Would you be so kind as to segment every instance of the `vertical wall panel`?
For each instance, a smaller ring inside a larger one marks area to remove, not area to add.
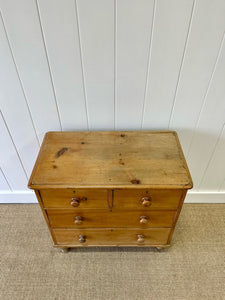
[[[6,191],[10,191],[10,188],[5,178],[5,176],[4,176],[2,171],[0,167],[0,191],[2,190]]]
[[[140,129],[142,120],[143,106],[145,96],[146,78],[148,63],[150,41],[151,35],[154,1],[152,0],[121,0],[117,1],[116,14],[116,31],[115,35],[116,41],[116,96],[116,109],[115,113],[116,123],[115,122],[116,129]]]
[[[1,109],[13,139],[19,153],[25,169],[28,175],[30,174],[38,152],[39,148],[38,142],[35,133],[27,107],[24,97],[20,82],[15,68],[7,41],[2,22],[0,17],[0,109]],[[3,148],[2,151],[8,152],[7,146],[3,144]],[[20,177],[19,172],[16,176]]]
[[[45,132],[51,130],[60,130],[60,125],[49,71],[41,32],[35,0],[23,0],[19,1],[9,0],[6,1],[0,0],[0,4],[4,21],[16,63],[30,109],[39,140],[41,142]]]
[[[209,0],[197,0],[195,9],[186,51],[180,77],[179,79],[177,92],[175,96],[175,103],[171,121],[170,128],[178,130],[181,141],[185,154],[187,154],[195,126],[197,122],[198,118],[207,88],[214,66],[218,53],[219,48],[222,40],[225,26],[225,1],[221,0],[217,0],[216,2]]]
[[[58,104],[60,113],[63,130],[72,130],[87,129],[87,118],[85,104],[84,86],[83,85],[79,38],[77,24],[77,20],[75,2],[74,0],[60,1],[62,0],[38,0],[40,12],[40,16],[48,55]]]
[[[221,143],[222,147],[219,149],[223,150],[220,152],[222,152],[220,157],[219,158],[219,163],[220,167],[219,167],[221,171],[221,166],[223,167],[222,171],[223,177],[221,184],[220,182],[219,191],[221,192],[225,192],[225,182],[224,167],[225,169],[224,164],[224,159],[225,145],[224,140],[225,142],[225,137],[224,135],[222,136],[223,146]],[[218,153],[215,153],[215,157],[216,159],[216,154]],[[214,187],[210,188],[214,190]],[[221,160],[222,157],[222,162]]]
[[[25,190],[27,185],[27,178],[23,169],[15,148],[12,141],[9,133],[4,121],[1,112],[0,115],[0,167],[1,169],[4,173],[12,189],[19,190]]]
[[[80,29],[82,55],[84,70],[84,79],[86,91],[89,122],[90,129],[114,129],[114,0],[77,0],[78,16],[79,29]]]
[[[220,192],[225,192],[225,178],[220,188]]]
[[[188,31],[193,5],[193,1],[187,0],[173,0],[171,1],[157,0],[153,35],[152,40],[150,65],[148,77],[148,83],[147,88],[145,108],[143,120],[143,128],[158,129],[167,129],[173,104],[174,96],[184,49]]]
[[[221,48],[221,52],[217,62],[216,67],[205,101],[196,129],[191,146],[189,156],[188,158],[189,166],[193,175],[193,179],[195,183],[195,188],[198,188],[217,141],[223,126],[225,119],[225,50],[225,43],[223,43],[223,47]],[[215,180],[218,180],[216,173],[210,176],[215,176],[213,181],[215,185]],[[203,180],[211,186],[210,180]],[[205,183],[201,187],[207,188]],[[219,180],[217,186],[221,183]]]
[[[199,187],[200,190],[217,190],[221,189],[221,190],[225,191],[225,163],[224,159],[225,153],[225,126],[224,126],[221,134],[220,139],[219,139],[212,157],[211,158],[206,169],[206,171]]]

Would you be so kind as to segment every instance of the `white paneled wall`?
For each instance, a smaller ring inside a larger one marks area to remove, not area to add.
[[[48,58],[50,66],[50,70],[53,82],[61,122],[62,130],[71,130],[71,128],[75,128],[78,130],[87,130],[87,119],[86,102],[84,89],[82,63],[81,59],[80,40],[75,0],[69,0],[65,1],[59,0],[41,0],[37,2],[37,7],[40,18],[40,23],[42,27],[43,37],[43,42],[46,48],[46,54]]]
[[[186,42],[193,11],[193,1],[181,0],[162,1],[160,0],[155,2],[155,16],[153,26],[151,46],[149,53],[149,65],[147,79],[145,101],[142,128],[146,129],[150,128],[154,129],[163,128],[168,128],[176,90]],[[173,16],[167,12],[171,10],[173,11]]]
[[[26,186],[45,132],[52,130],[125,130],[172,129],[178,132],[194,181],[194,190],[189,196],[189,201],[225,201],[225,14],[225,0],[83,0],[0,0],[0,198],[0,202],[33,202],[35,198]]]
[[[115,130],[134,129],[141,128],[146,85],[149,56],[149,52],[151,41],[152,31],[152,27],[154,16],[155,6],[153,0],[135,0],[133,1],[127,0],[116,2],[116,7],[115,48],[115,99]]]

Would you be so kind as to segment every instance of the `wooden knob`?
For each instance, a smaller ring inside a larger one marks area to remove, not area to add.
[[[76,216],[75,219],[74,223],[77,225],[81,225],[83,220],[84,219],[80,216]]]
[[[148,219],[150,219],[146,216],[140,216],[140,223],[143,224],[147,224],[148,223]]]
[[[151,205],[151,198],[147,196],[146,196],[142,198],[142,205],[146,207]]]
[[[79,242],[81,243],[85,243],[86,241],[86,237],[83,235],[79,235]]]
[[[138,239],[137,240],[138,243],[144,243],[145,239],[144,240],[145,236],[140,234],[141,235],[137,235]]]
[[[72,198],[71,201],[71,206],[76,207],[78,207],[80,203],[80,198]]]

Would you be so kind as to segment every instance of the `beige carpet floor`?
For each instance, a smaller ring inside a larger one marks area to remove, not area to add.
[[[53,248],[50,236],[39,207],[35,204],[16,204],[7,205],[1,204],[0,209],[0,300],[38,299],[59,300],[75,299],[86,300],[127,300],[196,299],[225,299],[225,204],[185,204],[179,219],[170,248],[160,253],[153,249],[129,248],[94,248],[75,250],[64,254]]]

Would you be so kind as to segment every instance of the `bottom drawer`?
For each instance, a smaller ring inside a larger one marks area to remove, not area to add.
[[[112,229],[53,229],[55,236],[57,245],[68,246],[115,246],[142,246],[147,245],[151,246],[158,245],[163,245],[167,244],[168,239],[171,228],[152,228],[150,229]]]

